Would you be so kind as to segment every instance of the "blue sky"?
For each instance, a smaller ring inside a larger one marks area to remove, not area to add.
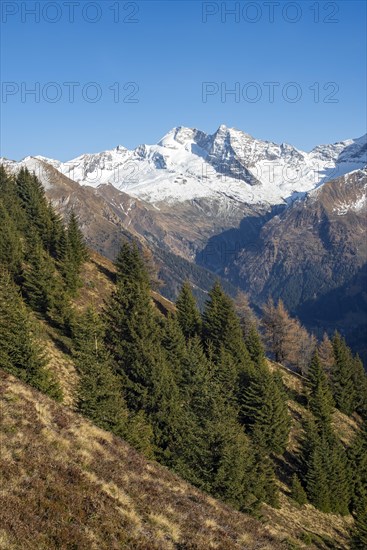
[[[155,143],[172,127],[181,125],[199,128],[211,134],[221,123],[241,129],[259,138],[290,143],[307,151],[316,145],[359,136],[366,132],[366,40],[365,35],[366,5],[363,1],[314,2],[266,2],[243,2],[157,1],[135,2],[107,0],[97,2],[75,1],[73,6],[62,0],[56,2],[10,1],[2,0],[2,40],[1,155],[15,159],[38,154],[66,161],[84,152],[97,152],[121,144],[130,148],[142,143]],[[238,9],[235,15],[227,12]],[[33,88],[36,94],[26,93]],[[33,9],[36,15],[26,12]]]

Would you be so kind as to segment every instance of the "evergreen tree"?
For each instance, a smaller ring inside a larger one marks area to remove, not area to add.
[[[2,234],[0,241],[0,264],[14,277],[20,276],[19,275],[23,258],[23,251],[21,238],[15,223],[7,211],[1,199],[0,200],[0,225]]]
[[[354,406],[355,410],[367,421],[367,375],[364,369],[363,364],[358,354],[353,359],[352,367],[353,371],[353,376],[352,374],[355,395],[355,399]]]
[[[75,349],[74,353],[76,366],[79,372],[78,400],[77,405],[80,412],[89,418],[98,426],[124,438],[148,456],[152,456],[152,448],[151,444],[152,434],[151,429],[142,415],[138,417],[129,413],[123,395],[119,378],[112,371],[110,358],[104,346],[103,335],[103,328],[98,316],[93,310],[89,309],[80,319],[75,329],[74,337]]]
[[[353,380],[353,360],[351,353],[344,340],[337,331],[333,337],[334,361],[332,383],[333,396],[337,407],[340,411],[348,415],[349,415],[354,411],[356,398]]]
[[[367,498],[367,424],[365,421],[360,430],[355,437],[350,448],[348,450],[348,456],[350,467],[352,473],[351,480],[351,506],[353,510],[357,509],[360,502]]]
[[[176,301],[177,317],[179,324],[186,339],[188,339],[200,334],[201,330],[201,319],[199,311],[196,304],[196,301],[192,293],[190,284],[187,280],[183,285]]]
[[[1,342],[0,353],[0,367],[47,394],[57,400],[62,400],[62,393],[59,385],[50,371],[46,368],[47,362],[44,352],[34,338],[32,324],[26,308],[17,289],[7,273],[0,271],[0,338]]]
[[[61,242],[58,244],[61,257],[61,268],[63,276],[65,280],[67,290],[69,291],[71,295],[75,295],[77,289],[81,286],[80,271],[83,264],[88,258],[88,254],[83,235],[79,227],[77,218],[73,210],[69,217],[69,219],[66,233],[61,235]]]
[[[290,427],[290,420],[285,396],[271,373],[264,367],[253,376],[248,386],[243,392],[241,396],[241,420],[247,430],[251,433],[254,440],[259,446],[268,452],[281,453],[285,450],[288,439]]]
[[[308,396],[309,407],[312,412],[319,421],[323,423],[330,423],[331,419],[332,405],[332,397],[326,376],[321,366],[317,350],[315,351],[308,369],[308,378],[309,398]]]
[[[206,303],[205,309],[203,315],[203,340],[207,348],[210,342],[215,355],[219,356],[222,347],[231,354],[238,367],[239,373],[250,374],[253,370],[253,365],[248,351],[244,342],[240,323],[232,301],[224,292],[217,281],[209,293],[209,298]]]
[[[303,480],[305,483],[306,491],[309,501],[321,511],[337,513],[344,515],[348,514],[351,493],[350,480],[350,473],[344,449],[328,425],[317,425],[313,422],[309,422],[306,427],[306,434],[303,446],[302,460],[303,462]]]
[[[307,501],[307,496],[305,491],[297,474],[293,474],[292,478],[291,493],[291,498],[297,502],[300,506],[303,506]]]
[[[105,338],[106,346],[112,357],[116,374],[120,376],[129,409],[136,412],[144,411],[154,431],[155,453],[166,464],[171,466],[174,460],[173,451],[174,442],[182,437],[184,429],[178,389],[173,371],[170,367],[162,342],[161,325],[153,308],[150,295],[149,276],[142,257],[136,244],[124,243],[116,260],[117,280],[115,289],[106,305],[104,315],[106,326]]]
[[[365,550],[367,547],[367,496],[364,496],[359,503],[355,513],[355,525],[353,533],[351,542],[351,546],[352,550]]]
[[[263,344],[259,333],[255,324],[253,323],[247,328],[247,335],[245,338],[245,343],[251,359],[256,366],[261,367],[265,362],[265,352]]]
[[[176,382],[180,385],[183,375],[183,362],[186,355],[186,344],[184,336],[179,323],[177,317],[169,313],[166,319],[164,319],[163,326],[162,342],[163,346],[166,351],[170,366],[174,374]]]

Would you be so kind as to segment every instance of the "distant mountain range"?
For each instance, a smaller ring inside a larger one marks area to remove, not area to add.
[[[172,129],[157,145],[142,145],[131,151],[121,146],[96,154],[85,154],[66,163],[40,156],[28,157],[18,162],[5,159],[0,160],[13,172],[25,165],[39,176],[49,197],[60,212],[66,213],[73,208],[79,215],[86,238],[94,248],[113,258],[122,234],[134,235],[150,246],[159,262],[161,274],[168,285],[161,291],[172,299],[183,278],[189,277],[203,297],[216,275],[248,292],[252,301],[259,306],[270,296],[283,298],[287,306],[314,330],[320,331],[337,327],[355,339],[355,348],[366,353],[361,341],[366,335],[366,269],[367,256],[366,237],[367,135],[329,145],[319,145],[307,154],[290,145],[258,140],[243,132],[222,125],[212,136],[195,129],[180,127]]]

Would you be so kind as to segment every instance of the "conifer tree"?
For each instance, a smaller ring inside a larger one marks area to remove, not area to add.
[[[177,318],[185,338],[188,339],[200,334],[201,330],[201,317],[196,304],[196,301],[192,293],[191,287],[189,282],[185,281],[178,296],[176,303],[177,313]]]
[[[305,483],[306,491],[309,501],[321,511],[337,513],[344,515],[348,514],[351,493],[350,480],[350,472],[343,447],[327,424],[321,424],[317,425],[313,422],[309,422],[306,426],[306,435],[303,446],[302,460],[304,465],[303,472],[303,479]]]
[[[23,255],[22,245],[20,235],[16,226],[13,220],[6,210],[2,200],[0,198],[0,225],[2,233],[0,241],[0,264],[14,277],[19,276]]]
[[[285,450],[288,439],[290,424],[290,420],[285,396],[274,379],[273,375],[264,367],[252,377],[248,387],[244,389],[240,399],[241,405],[241,420],[247,430],[251,433],[254,440],[258,446],[268,452],[281,453]]]
[[[354,411],[356,398],[353,380],[353,359],[351,353],[344,340],[337,331],[333,337],[334,361],[332,383],[333,396],[337,407],[340,411],[348,415],[349,415]]]
[[[203,340],[206,346],[210,343],[215,354],[219,355],[222,347],[231,354],[238,367],[239,373],[250,374],[253,370],[253,365],[248,351],[244,342],[240,323],[232,301],[224,292],[217,281],[209,293],[209,298],[206,303],[205,309],[203,315]]]
[[[264,365],[265,359],[265,352],[263,344],[259,333],[255,324],[253,323],[247,328],[247,335],[245,338],[245,343],[251,359],[256,366],[260,367]]]
[[[354,408],[367,422],[367,374],[364,369],[363,364],[358,354],[353,358],[352,368],[353,370],[353,381],[355,396]]]
[[[62,400],[62,393],[60,387],[52,373],[48,370],[46,357],[42,349],[33,336],[33,327],[30,317],[17,289],[7,273],[0,271],[0,338],[1,342],[0,351],[0,367],[47,394],[57,400]]]
[[[319,358],[317,350],[315,351],[308,369],[308,380],[309,396],[308,400],[310,409],[317,419],[324,424],[326,423],[330,423],[331,419],[332,405],[332,397],[326,376],[322,368]]]
[[[235,299],[235,306],[237,314],[239,318],[243,336],[246,341],[250,331],[253,327],[257,330],[259,326],[259,320],[258,320],[250,306],[249,299],[247,295],[243,292],[239,291]]]
[[[351,506],[353,510],[357,509],[360,502],[367,498],[367,424],[365,421],[360,430],[354,438],[351,446],[348,450],[348,456],[350,467],[352,473],[351,478]]]
[[[67,228],[67,231],[61,235],[61,241],[58,246],[61,256],[61,266],[67,289],[71,295],[75,295],[77,289],[81,286],[80,271],[83,264],[88,258],[88,254],[83,235],[79,227],[77,218],[73,210],[69,217]]]
[[[149,277],[142,257],[136,243],[130,244],[126,242],[122,246],[116,261],[117,273],[116,287],[105,307],[104,316],[106,325],[105,338],[106,346],[112,357],[115,372],[120,376],[129,409],[136,412],[144,411],[154,431],[155,453],[165,464],[172,465],[174,458],[172,449],[174,441],[180,438],[184,428],[178,390],[174,374],[170,367],[162,342],[160,323],[151,303]]]
[[[99,318],[95,311],[89,309],[80,319],[74,330],[75,358],[76,365],[80,376],[78,390],[78,398],[77,405],[80,412],[89,418],[97,425],[122,437],[149,456],[153,455],[151,442],[152,432],[150,427],[142,415],[137,416],[129,413],[123,395],[120,380],[113,372],[109,355],[104,346],[103,335],[103,327]]]
[[[324,512],[328,512],[332,511],[330,499],[330,488],[328,482],[327,471],[325,467],[325,459],[329,454],[328,444],[325,437],[317,437],[309,456],[308,461],[306,479],[306,487],[307,495],[310,501],[315,507]]]
[[[367,495],[363,496],[359,502],[354,515],[355,520],[355,524],[352,536],[351,542],[351,546],[352,550],[365,550],[367,547]]]
[[[297,474],[293,474],[292,478],[291,493],[291,498],[297,502],[300,506],[303,506],[307,501],[307,496],[305,491]]]
[[[169,362],[177,383],[180,384],[183,376],[183,363],[186,353],[186,345],[185,338],[181,329],[181,327],[176,316],[169,313],[163,324],[162,344],[166,351]]]

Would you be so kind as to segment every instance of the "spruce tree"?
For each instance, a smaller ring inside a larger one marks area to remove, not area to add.
[[[324,512],[331,512],[332,510],[330,499],[331,499],[330,490],[325,462],[325,458],[329,455],[329,451],[328,444],[325,437],[320,437],[318,436],[308,458],[306,481],[306,489],[308,498],[315,507]]]
[[[297,502],[300,506],[303,506],[307,501],[307,496],[305,491],[297,474],[293,474],[292,478],[291,493],[291,498]]]
[[[317,350],[315,351],[308,369],[308,383],[309,395],[308,400],[310,409],[317,419],[322,423],[331,423],[332,403],[333,402],[331,393],[327,379],[320,362]]]
[[[351,546],[352,550],[365,550],[367,547],[367,494],[359,502],[354,515],[355,523],[351,540]]]
[[[177,318],[185,338],[188,339],[200,334],[201,330],[201,317],[196,304],[196,301],[192,293],[191,287],[189,282],[185,281],[183,285],[176,301],[177,314]]]
[[[256,366],[260,367],[264,364],[265,360],[265,352],[263,344],[259,333],[255,324],[253,323],[247,328],[247,335],[245,338],[245,343],[251,359]]]
[[[14,277],[20,276],[19,275],[23,258],[23,250],[20,233],[19,233],[15,223],[7,211],[1,199],[0,202],[0,225],[2,234],[0,241],[0,264]]]
[[[224,292],[217,281],[209,293],[209,298],[206,303],[205,309],[203,315],[203,340],[207,348],[210,342],[215,354],[219,355],[220,351],[222,347],[231,354],[238,367],[239,373],[250,374],[253,370],[253,365],[248,351],[244,342],[240,323],[232,301]]]
[[[88,309],[86,313],[80,317],[74,329],[74,352],[75,362],[79,375],[78,394],[77,405],[79,412],[90,419],[98,426],[124,438],[136,448],[148,456],[153,456],[152,443],[152,430],[142,415],[137,416],[129,413],[124,398],[120,379],[112,372],[111,359],[105,348],[103,337],[104,332],[102,323],[94,310]]]
[[[57,400],[62,400],[62,393],[60,387],[52,373],[47,368],[47,361],[45,353],[34,337],[33,324],[18,290],[6,272],[0,270],[0,338],[1,342],[0,353],[0,367],[47,394]]]
[[[180,385],[183,375],[183,363],[186,353],[186,345],[185,338],[181,329],[181,327],[176,316],[169,313],[167,317],[163,322],[162,344],[167,353],[167,355],[170,365],[175,377],[176,382]]]
[[[367,424],[365,421],[359,432],[355,436],[351,446],[348,450],[348,456],[350,468],[352,473],[351,478],[351,506],[353,510],[357,509],[360,501],[367,498]]]
[[[353,381],[353,359],[351,353],[344,340],[337,331],[333,338],[334,360],[334,364],[332,372],[332,385],[333,395],[337,408],[342,412],[349,415],[354,411],[356,398],[355,389]]]
[[[288,439],[290,427],[290,420],[285,396],[272,375],[267,368],[263,367],[252,378],[247,388],[245,388],[240,398],[241,408],[241,420],[247,430],[251,433],[254,440],[259,446],[268,452],[272,452],[277,454],[284,452]]]
[[[61,235],[61,241],[58,246],[61,257],[61,268],[65,281],[67,290],[69,291],[71,295],[76,295],[77,289],[81,286],[80,271],[83,264],[88,258],[88,254],[83,235],[79,227],[78,220],[73,210],[69,217],[69,218],[66,232]]]
[[[352,367],[353,373],[352,377],[353,381],[355,396],[354,408],[362,417],[367,422],[367,375],[364,369],[363,364],[360,358],[357,354],[353,359]]]
[[[170,367],[162,341],[161,324],[151,302],[149,275],[136,243],[124,243],[116,260],[117,274],[116,287],[105,307],[104,318],[106,327],[105,336],[106,346],[111,355],[116,374],[121,377],[129,410],[145,413],[154,431],[155,453],[165,464],[172,465],[174,461],[173,450],[174,441],[182,437],[184,427],[178,389],[173,371]]]

